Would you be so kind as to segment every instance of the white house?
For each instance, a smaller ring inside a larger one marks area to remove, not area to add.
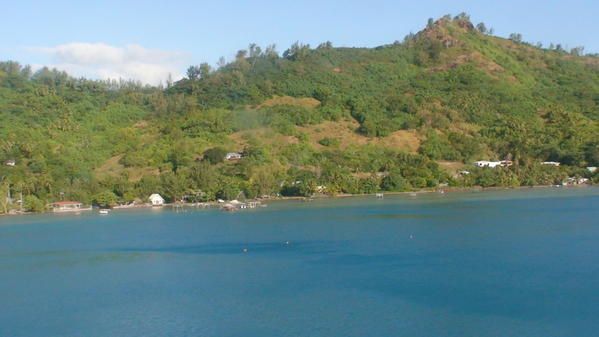
[[[592,173],[596,172],[597,171],[597,167],[587,167],[587,170]]]
[[[150,203],[151,201],[152,206],[161,206],[163,205],[165,201],[161,195],[154,193],[156,194],[152,194],[149,198]]]
[[[499,165],[500,165],[500,162],[484,161],[476,161],[474,164],[478,167],[487,167],[494,168]]]
[[[560,162],[548,161],[546,161],[541,163],[543,165],[559,166],[560,166]]]
[[[12,159],[8,160],[7,160],[3,163],[7,166],[15,167],[14,166],[16,165],[16,161]]]
[[[504,167],[511,166],[513,162],[505,160],[503,161],[478,161],[474,163],[477,166],[482,168],[483,167],[495,168],[499,166],[500,167]]]
[[[242,156],[240,153],[234,152],[229,152],[231,153],[227,153],[225,157],[225,160],[231,161],[234,160],[239,160],[243,157]]]

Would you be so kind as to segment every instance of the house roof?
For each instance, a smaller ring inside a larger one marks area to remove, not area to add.
[[[149,196],[151,197],[148,198],[152,199],[157,198],[163,199],[164,198],[160,195],[156,193],[155,193]]]

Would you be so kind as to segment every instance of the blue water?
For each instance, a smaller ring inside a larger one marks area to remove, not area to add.
[[[306,202],[276,202],[263,209],[226,213],[215,210],[193,210],[177,213],[167,210],[115,211],[109,215],[43,215],[0,218],[0,337],[37,336],[93,337],[98,336],[273,336],[377,336],[599,336],[599,188],[551,189],[393,196],[378,201],[374,197]]]

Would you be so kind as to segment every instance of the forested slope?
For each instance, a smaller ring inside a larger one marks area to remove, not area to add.
[[[599,165],[599,57],[581,54],[580,48],[566,53],[561,47],[543,48],[525,43],[516,33],[508,40],[489,35],[482,24],[475,28],[466,15],[430,21],[425,29],[396,43],[375,48],[336,48],[327,42],[315,48],[297,43],[280,56],[272,45],[263,50],[255,44],[238,53],[235,60],[215,70],[205,64],[188,68],[188,77],[166,88],[151,88],[128,82],[110,82],[75,79],[60,71],[44,69],[32,74],[30,69],[13,62],[0,63],[0,160],[15,160],[17,165],[0,167],[0,195],[24,193],[27,209],[40,210],[48,202],[63,198],[106,204],[143,199],[155,191],[173,200],[187,196],[191,201],[238,197],[241,191],[247,198],[265,195],[310,195],[323,185],[328,193],[362,193],[382,190],[399,191],[439,186],[442,182],[457,186],[510,186],[560,183],[566,176],[590,176],[585,167]],[[471,167],[474,160],[512,160],[515,164],[509,168],[479,169]],[[229,162],[223,160],[225,152],[242,152],[242,160]],[[540,165],[547,160],[562,162],[559,168]],[[455,174],[467,168],[469,175]],[[9,205],[0,204],[2,213]]]

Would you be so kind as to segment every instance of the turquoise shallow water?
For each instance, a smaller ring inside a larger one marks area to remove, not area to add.
[[[116,211],[109,215],[0,217],[0,337],[37,336],[261,336],[577,336],[597,336],[599,332],[599,188],[551,189],[392,196],[378,201],[374,197],[300,202],[277,202],[264,209],[225,213],[215,210],[192,210],[180,213],[164,210]]]

